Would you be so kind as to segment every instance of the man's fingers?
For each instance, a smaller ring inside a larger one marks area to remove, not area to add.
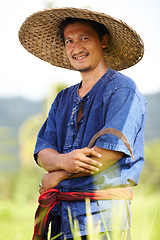
[[[101,158],[102,157],[101,153],[96,152],[93,147],[91,150],[92,151],[91,155],[97,157],[97,158]]]
[[[92,159],[88,157],[86,157],[82,160],[84,161],[81,161],[77,162],[78,169],[77,170],[78,172],[82,170],[84,171],[82,172],[92,173],[90,172],[95,172],[99,171],[99,169],[102,165],[101,163]]]
[[[100,158],[102,157],[102,155],[94,150],[94,148],[87,148],[87,147],[82,150],[84,150],[84,154],[88,156],[91,155],[95,157]]]
[[[44,191],[43,186],[39,189],[39,193],[42,194]]]
[[[86,158],[86,162],[90,165],[98,167],[101,167],[102,165],[102,163],[93,159],[89,157],[90,158]]]

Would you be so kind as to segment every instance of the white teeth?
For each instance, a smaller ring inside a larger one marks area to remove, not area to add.
[[[80,56],[82,57],[80,57],[75,58],[79,60],[85,58],[85,56]]]

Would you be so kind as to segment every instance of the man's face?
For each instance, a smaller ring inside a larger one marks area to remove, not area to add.
[[[84,72],[93,70],[103,62],[104,62],[104,55],[103,48],[107,46],[107,42],[104,43],[103,37],[101,42],[96,31],[89,25],[85,23],[78,22],[76,23],[67,25],[64,30],[64,36],[66,52],[69,59],[74,68],[81,72]]]

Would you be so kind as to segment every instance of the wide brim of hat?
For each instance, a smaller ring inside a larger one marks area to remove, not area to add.
[[[134,65],[139,62],[142,58],[144,53],[144,45],[142,40],[138,34],[129,26],[125,23],[117,19],[103,13],[92,11],[87,9],[67,8],[52,8],[41,11],[35,13],[27,18],[22,25],[19,31],[19,39],[24,48],[37,57],[55,66],[65,68],[72,70],[75,70],[70,63],[66,54],[65,49],[60,34],[60,26],[63,20],[69,17],[85,19],[93,20],[105,25],[109,32],[109,41],[107,46],[104,51],[104,56],[107,66],[115,70],[122,70],[130,67]]]

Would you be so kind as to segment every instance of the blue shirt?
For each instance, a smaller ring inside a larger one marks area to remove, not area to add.
[[[86,147],[93,135],[103,128],[115,128],[121,131],[127,138],[133,151],[135,162],[133,160],[128,149],[121,140],[114,136],[110,135],[105,135],[100,137],[95,144],[98,147],[113,150],[120,151],[124,153],[123,157],[116,163],[109,168],[96,175],[87,177],[70,179],[60,182],[57,187],[61,191],[86,191],[104,189],[112,187],[137,185],[144,161],[144,129],[146,117],[146,100],[137,88],[135,83],[131,79],[116,71],[109,69],[106,72],[86,95],[82,98],[77,94],[81,83],[75,85],[61,91],[57,96],[51,107],[48,117],[41,129],[38,135],[35,150],[35,160],[39,151],[46,148],[52,148],[61,153],[66,153],[76,149]],[[61,215],[62,221],[62,230],[65,234],[67,238],[71,238],[70,225],[68,218],[68,205],[70,206],[72,214],[78,219],[80,227],[81,235],[86,235],[86,229],[85,204],[83,201],[69,202],[62,201],[50,214],[56,216],[57,214]],[[103,211],[105,220],[108,230],[112,230],[110,219],[110,211],[115,200],[103,200],[91,202],[91,209],[95,223],[101,218],[100,211]],[[79,128],[77,130],[77,119],[79,108],[83,102],[82,109],[83,114],[79,124]],[[124,216],[126,210],[126,216],[122,224],[122,229],[126,228],[127,216],[127,209],[124,201]],[[101,232],[105,231],[102,220],[101,222]]]

